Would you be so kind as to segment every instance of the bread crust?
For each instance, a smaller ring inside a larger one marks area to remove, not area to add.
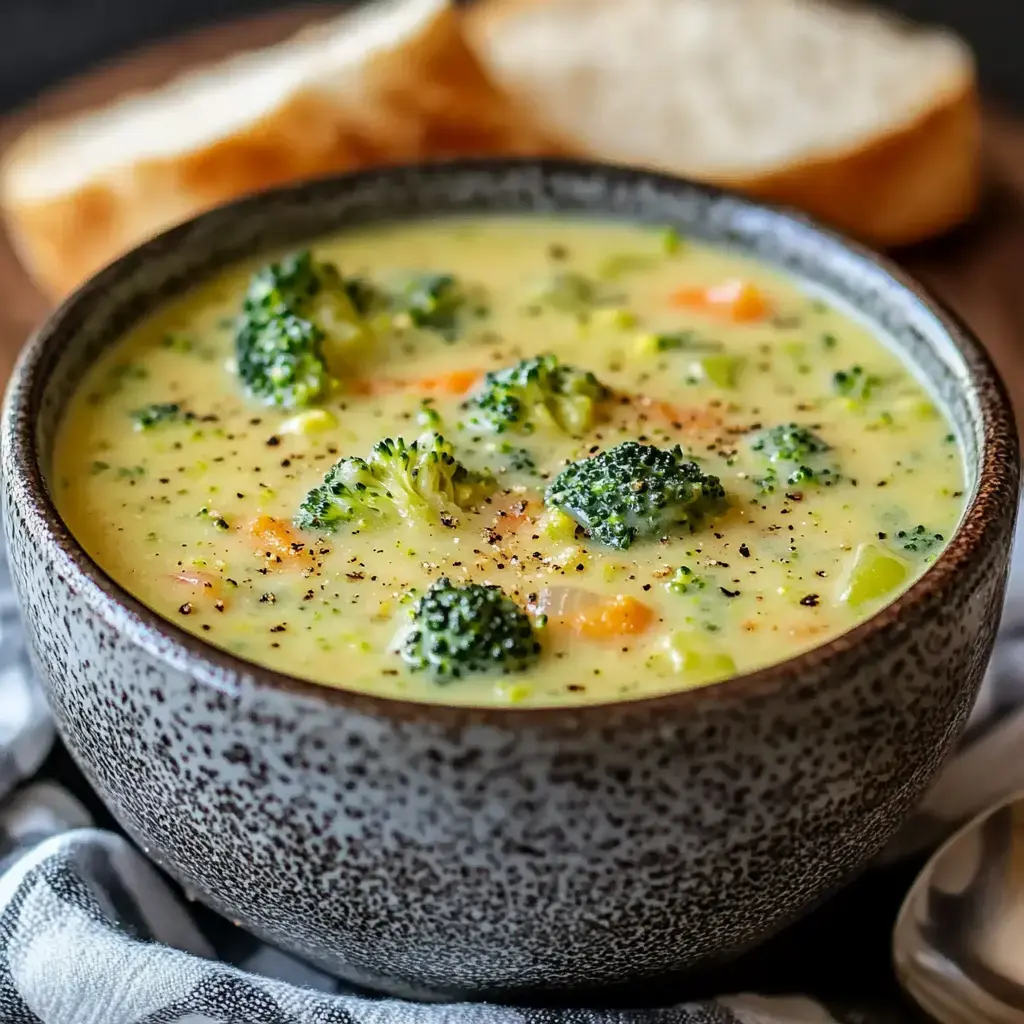
[[[12,243],[30,274],[50,298],[60,298],[116,256],[164,228],[225,201],[283,183],[377,165],[478,155],[614,157],[547,130],[525,112],[525,101],[511,98],[492,80],[470,43],[500,29],[502,20],[549,0],[482,0],[461,16],[446,6],[400,45],[371,54],[355,73],[340,80],[328,76],[282,97],[275,107],[240,130],[193,149],[158,158],[135,161],[99,175],[78,188],[41,199],[19,195],[14,183],[18,169],[32,166],[33,152],[64,126],[44,124],[29,130],[8,149],[0,166],[0,199]],[[683,167],[660,166],[655,169],[692,177],[769,202],[801,210],[830,226],[878,247],[898,247],[940,234],[971,216],[981,188],[981,106],[973,74],[967,72],[912,121],[843,151],[816,154],[763,174],[695,173]],[[295,38],[309,37],[327,29],[314,25]]]
[[[546,138],[501,90],[493,84],[463,37],[460,19],[451,8],[444,8],[401,46],[370,55],[357,74],[337,83],[326,79],[287,95],[270,111],[241,130],[194,149],[154,159],[136,161],[99,176],[75,190],[40,199],[19,196],[12,183],[18,163],[32,163],[32,152],[63,126],[46,124],[29,130],[6,152],[0,172],[0,201],[14,248],[37,283],[52,299],[64,295],[118,255],[162,229],[230,199],[280,184],[370,166],[500,152],[515,155],[565,151],[560,143]]]
[[[737,191],[761,201],[797,209],[835,229],[876,247],[892,248],[910,245],[945,232],[966,220],[977,207],[982,186],[982,110],[976,79],[972,67],[935,97],[931,105],[903,124],[843,150],[817,153],[765,173],[749,174],[658,165],[651,168]],[[501,23],[529,9],[564,0],[478,0],[465,13],[466,37],[486,66],[484,38],[501,30]],[[565,138],[562,145],[582,157],[609,159],[609,154],[594,152],[577,140]]]
[[[886,249],[909,245],[946,232],[968,218],[977,206],[981,189],[981,108],[975,83],[967,81],[959,93],[946,99],[909,124],[845,152],[812,158],[768,175],[745,178],[720,178],[712,183],[734,189],[765,202],[794,207],[844,233],[872,245]]]

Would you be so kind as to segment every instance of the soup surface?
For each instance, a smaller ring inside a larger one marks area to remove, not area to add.
[[[65,416],[56,447],[53,486],[60,512],[95,562],[147,606],[210,643],[265,665],[324,684],[447,704],[556,705],[591,703],[683,689],[777,662],[838,635],[888,602],[925,570],[955,528],[963,508],[963,460],[949,425],[899,359],[855,320],[756,263],[657,230],[570,220],[487,218],[392,226],[324,240],[271,266],[259,261],[226,272],[148,317],[89,370]]]

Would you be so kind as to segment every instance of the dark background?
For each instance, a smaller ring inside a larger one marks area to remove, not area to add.
[[[128,47],[231,16],[288,6],[281,0],[61,0],[0,0],[0,108],[9,109],[58,79],[114,55]],[[970,40],[979,57],[982,79],[991,94],[1024,109],[1024,62],[1020,59],[1024,38],[1024,4],[1019,0],[883,0],[884,4],[922,20],[946,22]],[[325,9],[345,4],[323,2]]]

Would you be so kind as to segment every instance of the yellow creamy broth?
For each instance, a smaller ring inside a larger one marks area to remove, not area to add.
[[[232,366],[236,320],[255,261],[203,284],[142,322],[91,367],[67,411],[58,440],[53,476],[58,507],[81,544],[107,573],[152,609],[209,642],[252,661],[329,685],[441,703],[576,704],[677,690],[778,661],[837,636],[888,602],[925,569],[954,530],[962,510],[963,466],[949,425],[896,356],[856,322],[756,263],[685,240],[676,247],[658,230],[568,220],[487,218],[379,228],[318,241],[312,253],[348,274],[385,282],[404,269],[446,272],[474,290],[473,307],[456,340],[380,318],[370,339],[326,344],[339,384],[312,407],[332,414],[321,431],[299,429],[323,424],[246,396]],[[404,520],[375,529],[304,532],[290,525],[296,552],[251,534],[249,524],[262,514],[288,527],[305,496],[340,456],[365,456],[384,436],[414,440],[432,422],[469,468],[493,470],[499,484],[491,497],[447,526]],[[633,439],[666,448],[678,443],[726,488],[727,506],[708,518],[618,550],[598,543],[544,513],[543,489],[566,464]],[[472,674],[442,683],[409,669],[393,647],[418,594],[440,577],[497,585],[537,616],[541,657],[525,672]],[[593,373],[616,394],[583,438],[544,426],[530,434],[492,434],[466,425],[465,396],[435,393],[427,415],[422,400],[438,380],[456,371],[499,369],[544,352]],[[810,428],[831,447],[825,459],[838,478],[830,485],[780,482],[774,493],[761,493],[766,464],[748,445],[751,432],[792,421]],[[688,293],[675,305],[671,295],[738,280],[757,287],[765,313],[735,323],[728,303],[703,307]],[[598,283],[602,295],[575,311],[553,308],[535,297],[551,275],[569,271]],[[874,552],[882,557],[880,593],[849,593],[854,562]],[[131,414],[150,403],[175,403],[191,417],[136,430]],[[857,367],[875,382],[864,399],[838,393],[834,376]],[[507,470],[514,458],[500,446],[529,449],[539,475]],[[687,348],[658,351],[651,336],[687,331]],[[681,565],[704,583],[704,589],[669,587]]]

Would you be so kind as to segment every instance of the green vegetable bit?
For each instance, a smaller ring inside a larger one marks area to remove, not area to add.
[[[190,355],[207,362],[213,361],[216,357],[216,351],[213,347],[197,342],[192,336],[179,332],[170,332],[161,339],[160,344],[162,348],[184,355]],[[217,328],[229,330],[235,328],[235,318],[228,318],[226,324],[218,323]]]
[[[387,297],[377,285],[367,279],[357,276],[345,278],[342,284],[343,292],[354,310],[360,317],[367,317],[386,308],[388,301]]]
[[[670,592],[677,595],[686,595],[695,593],[707,588],[707,581],[701,576],[693,572],[689,567],[681,566],[674,571],[673,575],[665,582],[665,588]]]
[[[837,395],[853,402],[866,402],[883,383],[882,379],[875,375],[867,373],[861,366],[855,365],[848,370],[835,372],[832,381],[833,390]]]
[[[666,255],[676,255],[683,249],[683,240],[681,235],[676,228],[672,226],[662,229],[660,238],[662,251]]]
[[[439,434],[428,433],[409,444],[403,439],[385,439],[375,444],[368,458],[342,457],[327,473],[322,483],[309,491],[296,514],[294,522],[300,529],[333,532],[343,526],[353,529],[366,529],[403,520],[437,523],[454,527],[459,512],[477,503],[494,490],[495,482],[490,476],[469,471],[455,456],[453,447]]]
[[[595,456],[570,464],[549,485],[545,498],[546,504],[567,514],[586,530],[593,540],[614,548],[628,549],[635,540],[663,535],[674,528],[686,525],[692,530],[709,513],[717,510],[725,499],[725,492],[718,478],[704,474],[696,463],[688,460],[679,446],[666,450],[632,441],[628,441]]]
[[[928,554],[944,543],[944,536],[939,533],[930,531],[924,525],[920,524],[909,530],[901,530],[897,532],[896,537],[900,545],[905,551],[917,554]]]
[[[446,684],[472,674],[496,673],[509,674],[526,670],[538,659],[541,649],[529,616],[498,587],[473,583],[455,584],[445,576],[434,582],[424,596],[417,601],[412,611],[412,624],[401,640],[400,655],[413,671],[429,673],[437,683]]]
[[[532,453],[527,449],[513,445],[508,442],[503,442],[496,446],[495,452],[500,458],[502,464],[500,468],[502,472],[508,471],[533,474],[537,471],[536,462]]]
[[[469,422],[472,427],[498,433],[509,431],[531,433],[539,427],[552,427],[577,436],[589,429],[597,420],[601,403],[610,398],[610,390],[591,373],[562,363],[553,355],[542,355],[521,361],[512,367],[487,373],[479,389],[469,400]]]
[[[435,430],[439,430],[442,425],[442,418],[440,414],[433,406],[433,399],[423,399],[420,404],[420,407],[416,414],[417,423],[421,426]]]
[[[159,425],[179,421],[185,418],[194,419],[190,414],[185,414],[177,403],[153,403],[130,413],[135,431],[149,430]]]
[[[720,353],[724,347],[721,342],[701,337],[696,331],[687,329],[674,332],[652,332],[639,335],[636,341],[636,347],[641,354],[657,354],[674,351]]]

